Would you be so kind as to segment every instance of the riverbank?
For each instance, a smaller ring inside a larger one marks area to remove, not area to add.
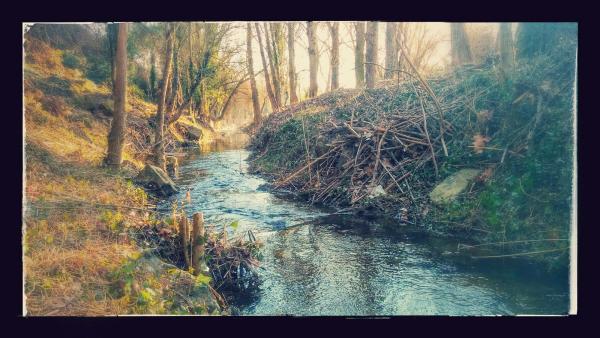
[[[509,78],[491,63],[476,67],[467,67],[454,73],[431,79],[426,83],[410,77],[402,83],[364,91],[340,90],[297,104],[269,117],[252,140],[251,171],[269,177],[274,189],[290,191],[307,202],[354,210],[359,215],[392,217],[400,225],[419,225],[429,232],[449,236],[461,236],[475,241],[484,252],[472,255],[487,259],[509,257],[543,262],[550,268],[566,268],[569,260],[570,207],[572,156],[572,87],[562,88],[573,75],[570,61],[554,64],[552,60],[540,58],[519,66]],[[554,121],[555,125],[539,123],[540,117]]]
[[[25,300],[27,314],[33,316],[51,316],[55,315],[82,316],[133,314],[220,314],[223,310],[210,289],[210,279],[200,279],[144,250],[136,240],[140,230],[164,220],[152,210],[158,200],[133,183],[134,178],[145,165],[154,134],[151,123],[157,107],[141,99],[133,92],[129,94],[127,140],[123,154],[124,160],[122,169],[118,171],[109,170],[101,164],[106,153],[112,103],[110,90],[89,80],[78,70],[64,67],[63,52],[35,39],[29,39],[26,45],[24,85],[25,123],[25,182],[23,229]],[[200,146],[202,135],[207,140],[211,130],[190,122],[172,125],[167,134],[167,153],[176,153],[189,144]]]

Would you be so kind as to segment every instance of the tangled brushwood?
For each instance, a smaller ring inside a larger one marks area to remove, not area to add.
[[[175,227],[173,220],[151,222],[142,228],[132,230],[130,235],[143,247],[153,249],[153,253],[164,261],[168,262],[184,270],[192,272],[194,275],[210,277],[210,282],[215,298],[219,300],[222,306],[226,306],[227,302],[221,294],[233,291],[245,290],[258,282],[256,268],[259,264],[261,243],[250,230],[243,234],[239,234],[232,238],[228,236],[228,228],[235,230],[237,226],[237,222],[225,227],[221,231],[217,231],[214,225],[209,225],[204,228],[203,219],[199,224],[195,214],[192,222],[187,221],[185,214],[177,217],[179,226]],[[187,233],[187,238],[182,235]]]
[[[380,206],[385,205],[386,196],[393,195],[405,207],[416,207],[426,190],[422,180],[414,180],[415,173],[425,166],[438,176],[440,158],[447,156],[447,143],[456,132],[452,122],[463,106],[464,97],[456,94],[449,78],[432,80],[432,86],[436,87],[435,94],[427,83],[416,78],[409,78],[401,85],[362,91],[338,91],[309,101],[302,107],[293,106],[287,111],[272,115],[253,140],[252,146],[256,156],[251,160],[255,171],[271,173],[276,169],[283,169],[274,182],[275,188],[284,188],[309,196],[311,202],[337,206],[363,207],[376,197]],[[307,113],[307,107],[318,107]]]

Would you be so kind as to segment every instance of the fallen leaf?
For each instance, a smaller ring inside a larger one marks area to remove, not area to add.
[[[477,134],[473,136],[473,145],[475,153],[479,153],[478,154],[482,153],[486,145],[490,140],[490,138],[486,136],[482,136],[481,134]]]

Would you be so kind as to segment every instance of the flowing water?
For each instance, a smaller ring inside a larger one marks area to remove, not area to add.
[[[248,173],[248,151],[241,149],[227,151],[222,148],[211,152],[192,151],[182,163],[177,183],[181,189],[180,193],[158,206],[166,211],[175,200],[183,200],[188,189],[193,202],[187,207],[186,214],[202,211],[207,222],[220,226],[239,220],[237,232],[242,233],[250,229],[264,242],[263,255],[258,271],[260,284],[253,290],[235,295],[230,303],[243,315],[490,315],[513,314],[565,314],[568,310],[568,277],[566,273],[549,273],[540,268],[512,261],[484,260],[476,261],[448,255],[447,251],[456,250],[457,240],[433,238],[419,232],[406,230],[399,226],[378,223],[346,216],[326,216],[329,212],[301,203],[282,199],[263,189],[264,179]]]

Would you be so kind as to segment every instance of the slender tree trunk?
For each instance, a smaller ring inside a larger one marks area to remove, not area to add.
[[[154,150],[154,163],[165,171],[164,138],[165,110],[167,103],[167,92],[172,65],[172,61],[174,45],[174,24],[170,23],[167,28],[166,37],[166,49],[165,62],[163,70],[163,78],[157,112],[156,117],[155,143]]]
[[[398,61],[398,56],[397,33],[397,24],[393,22],[387,22],[386,25],[386,33],[385,48],[386,52],[385,57],[385,68],[384,79],[390,79],[394,78],[395,74],[394,69],[396,69]]]
[[[281,106],[285,105],[286,101],[281,99],[281,97],[285,92],[285,73],[284,69],[285,57],[285,41],[282,23],[275,22],[270,24],[272,35],[274,58],[276,73],[280,86],[279,105]]]
[[[269,28],[268,25],[265,21],[263,25],[265,32],[266,46],[267,54],[269,61],[269,66],[271,71],[274,93],[275,98],[277,107],[281,107],[281,86],[280,79],[276,57],[275,48],[273,39],[269,38],[272,32]]]
[[[189,108],[188,107],[190,117],[195,123],[195,117],[193,111],[193,94],[192,90],[191,85],[193,75],[193,68],[192,47],[192,31],[193,25],[192,27],[192,22],[189,22],[188,41],[189,39],[189,86],[190,94],[189,92],[190,97]]]
[[[261,116],[261,112],[258,99],[258,94],[256,80],[254,74],[253,60],[252,53],[252,35],[251,24],[247,22],[246,37],[247,46],[246,53],[249,76],[250,76],[251,94],[253,109],[254,124],[257,126],[260,124]]]
[[[452,63],[454,67],[460,66],[472,62],[472,55],[468,38],[466,32],[464,23],[451,23],[451,43]]]
[[[116,65],[114,89],[114,110],[111,128],[108,138],[108,147],[106,163],[113,168],[119,169],[122,161],[122,154],[125,142],[126,126],[126,115],[127,91],[127,23],[118,23],[118,33],[116,51]]]
[[[512,35],[511,23],[500,23],[498,35],[498,47],[501,61],[502,69],[506,72],[510,71],[514,63],[514,43]]]
[[[288,74],[289,80],[290,102],[292,104],[298,103],[298,98],[296,92],[296,81],[295,62],[295,58],[294,41],[295,43],[294,35],[294,31],[295,27],[293,22],[287,23],[288,35],[288,42],[287,40],[288,48]]]
[[[365,41],[365,22],[358,22],[354,24],[356,36],[355,53],[355,64],[356,86],[358,88],[363,88],[365,81]]]
[[[331,59],[331,91],[335,90],[339,88],[339,27],[339,22],[335,22],[330,25],[331,33],[332,44]]]
[[[255,23],[255,26],[257,34],[259,46],[265,79],[265,82],[267,94],[271,103],[272,111],[277,111],[279,108],[271,86],[271,82],[267,63],[266,58],[264,54],[262,39],[260,31],[260,27],[258,23]]]
[[[309,72],[310,76],[309,97],[312,98],[316,96],[318,92],[317,76],[319,63],[318,60],[317,42],[316,35],[316,29],[317,23],[308,20],[307,25],[308,48],[309,60]]]
[[[366,41],[366,70],[365,74],[366,80],[366,88],[374,88],[376,82],[377,72],[378,48],[378,22],[374,21],[367,22]]]

